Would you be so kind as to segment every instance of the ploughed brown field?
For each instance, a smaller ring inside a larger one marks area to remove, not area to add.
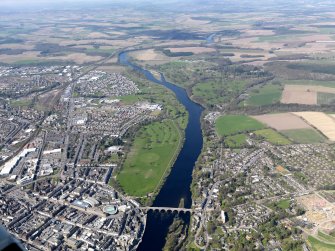
[[[311,129],[311,126],[309,125],[299,117],[294,115],[290,113],[281,113],[279,114],[270,114],[255,116],[252,117],[255,118],[255,119],[279,131],[285,130],[304,129]]]
[[[299,104],[316,105],[318,101],[318,93],[328,93],[335,94],[335,88],[326,87],[320,86],[316,86],[290,85],[285,85],[285,86],[284,90],[282,94],[281,103],[290,104],[294,103],[295,104]]]

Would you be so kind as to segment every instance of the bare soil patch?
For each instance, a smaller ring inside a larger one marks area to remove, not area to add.
[[[304,86],[292,85],[285,85],[285,86],[284,90],[282,94],[281,103],[288,104],[301,104],[316,105],[317,103],[317,92],[311,91],[307,88],[307,90]]]
[[[284,130],[304,129],[308,129],[312,127],[310,126],[300,118],[290,113],[282,113],[280,114],[269,114],[256,116],[252,117],[263,123],[279,131]]]
[[[335,88],[326,87],[320,86],[289,85],[285,85],[285,87],[282,96],[281,102],[287,104],[293,103],[302,104],[309,104],[313,105],[317,104],[317,94],[320,93],[328,93],[335,94]]]

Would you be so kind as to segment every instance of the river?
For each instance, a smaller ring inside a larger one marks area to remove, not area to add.
[[[178,207],[181,200],[184,200],[184,208],[191,208],[192,204],[192,196],[190,188],[192,180],[192,174],[195,163],[202,150],[203,140],[200,120],[203,109],[200,105],[191,100],[184,89],[166,81],[163,75],[160,80],[156,78],[148,71],[131,62],[128,57],[127,52],[122,52],[119,56],[119,63],[126,65],[136,71],[141,73],[150,81],[164,86],[174,92],[178,100],[186,109],[189,115],[188,123],[185,132],[185,140],[181,150],[165,182],[153,203],[153,207]],[[166,213],[149,212],[147,216],[147,223],[144,235],[141,243],[137,249],[141,251],[156,251],[160,250],[164,247],[165,241],[169,227],[173,221],[174,215]],[[190,217],[189,213],[181,216],[186,223],[189,224]]]

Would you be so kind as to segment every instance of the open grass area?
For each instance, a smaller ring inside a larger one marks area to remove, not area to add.
[[[255,106],[259,106],[263,105],[272,104],[280,101],[282,90],[280,85],[276,85],[270,84],[271,85],[266,85],[257,90],[254,90],[254,91],[250,93],[250,98],[245,101],[245,105]]]
[[[284,210],[289,208],[290,206],[290,200],[288,199],[284,199],[286,200],[280,200],[277,205],[278,205],[279,208],[284,209]]]
[[[142,100],[140,96],[141,95],[128,95],[126,96],[117,97],[114,99],[120,99],[123,103],[128,104],[133,104],[141,100]]]
[[[192,90],[194,96],[198,99],[203,103],[210,105],[221,104],[227,102],[231,97],[235,97],[236,96],[242,91],[246,84],[246,82],[244,81],[236,80],[234,81],[224,81],[223,83],[219,81],[214,81],[202,83],[197,84]],[[225,86],[226,90],[223,90],[223,86]],[[229,98],[226,94],[230,93]]]
[[[309,236],[307,240],[309,244],[313,251],[331,251],[335,250],[335,242],[334,244],[326,243],[314,237],[310,236]]]
[[[279,133],[275,131],[272,129],[262,129],[264,130],[260,130],[253,132],[257,135],[262,137],[267,141],[273,144],[278,145],[285,145],[293,143],[285,137]]]
[[[326,242],[333,242],[335,245],[335,237],[332,236],[325,233],[321,231],[318,231],[318,237],[320,240],[324,240]]]
[[[263,124],[252,118],[244,115],[227,115],[219,117],[216,121],[216,125],[215,125],[217,133],[221,136],[226,136],[245,132],[249,132],[262,129],[266,127]]]
[[[10,105],[14,107],[27,107],[31,105],[32,105],[33,102],[32,99],[15,99],[17,100],[12,100],[10,101]]]
[[[117,178],[120,185],[127,194],[134,196],[144,196],[155,191],[156,189],[162,181],[166,172],[171,166],[181,142],[181,135],[175,123],[171,120],[167,120],[160,122],[156,122],[146,126],[139,130],[132,145],[131,150],[126,159],[124,165]]]
[[[244,146],[245,146],[246,142],[246,138],[247,138],[245,134],[237,134],[239,135],[235,135],[226,137],[224,143],[225,141],[226,146],[228,146],[230,148],[240,148]]]
[[[288,130],[282,131],[283,134],[293,141],[297,143],[304,144],[321,143],[325,141],[326,140],[324,136],[320,133],[317,131],[313,129],[297,129],[293,130]]]

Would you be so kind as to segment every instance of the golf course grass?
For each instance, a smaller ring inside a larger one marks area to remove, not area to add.
[[[172,165],[180,146],[181,138],[180,131],[172,120],[165,120],[161,122],[155,122],[144,127],[138,131],[131,147],[130,153],[128,154],[122,169],[116,178],[122,188],[128,195],[141,197],[146,195],[155,191],[163,179],[168,170]]]

